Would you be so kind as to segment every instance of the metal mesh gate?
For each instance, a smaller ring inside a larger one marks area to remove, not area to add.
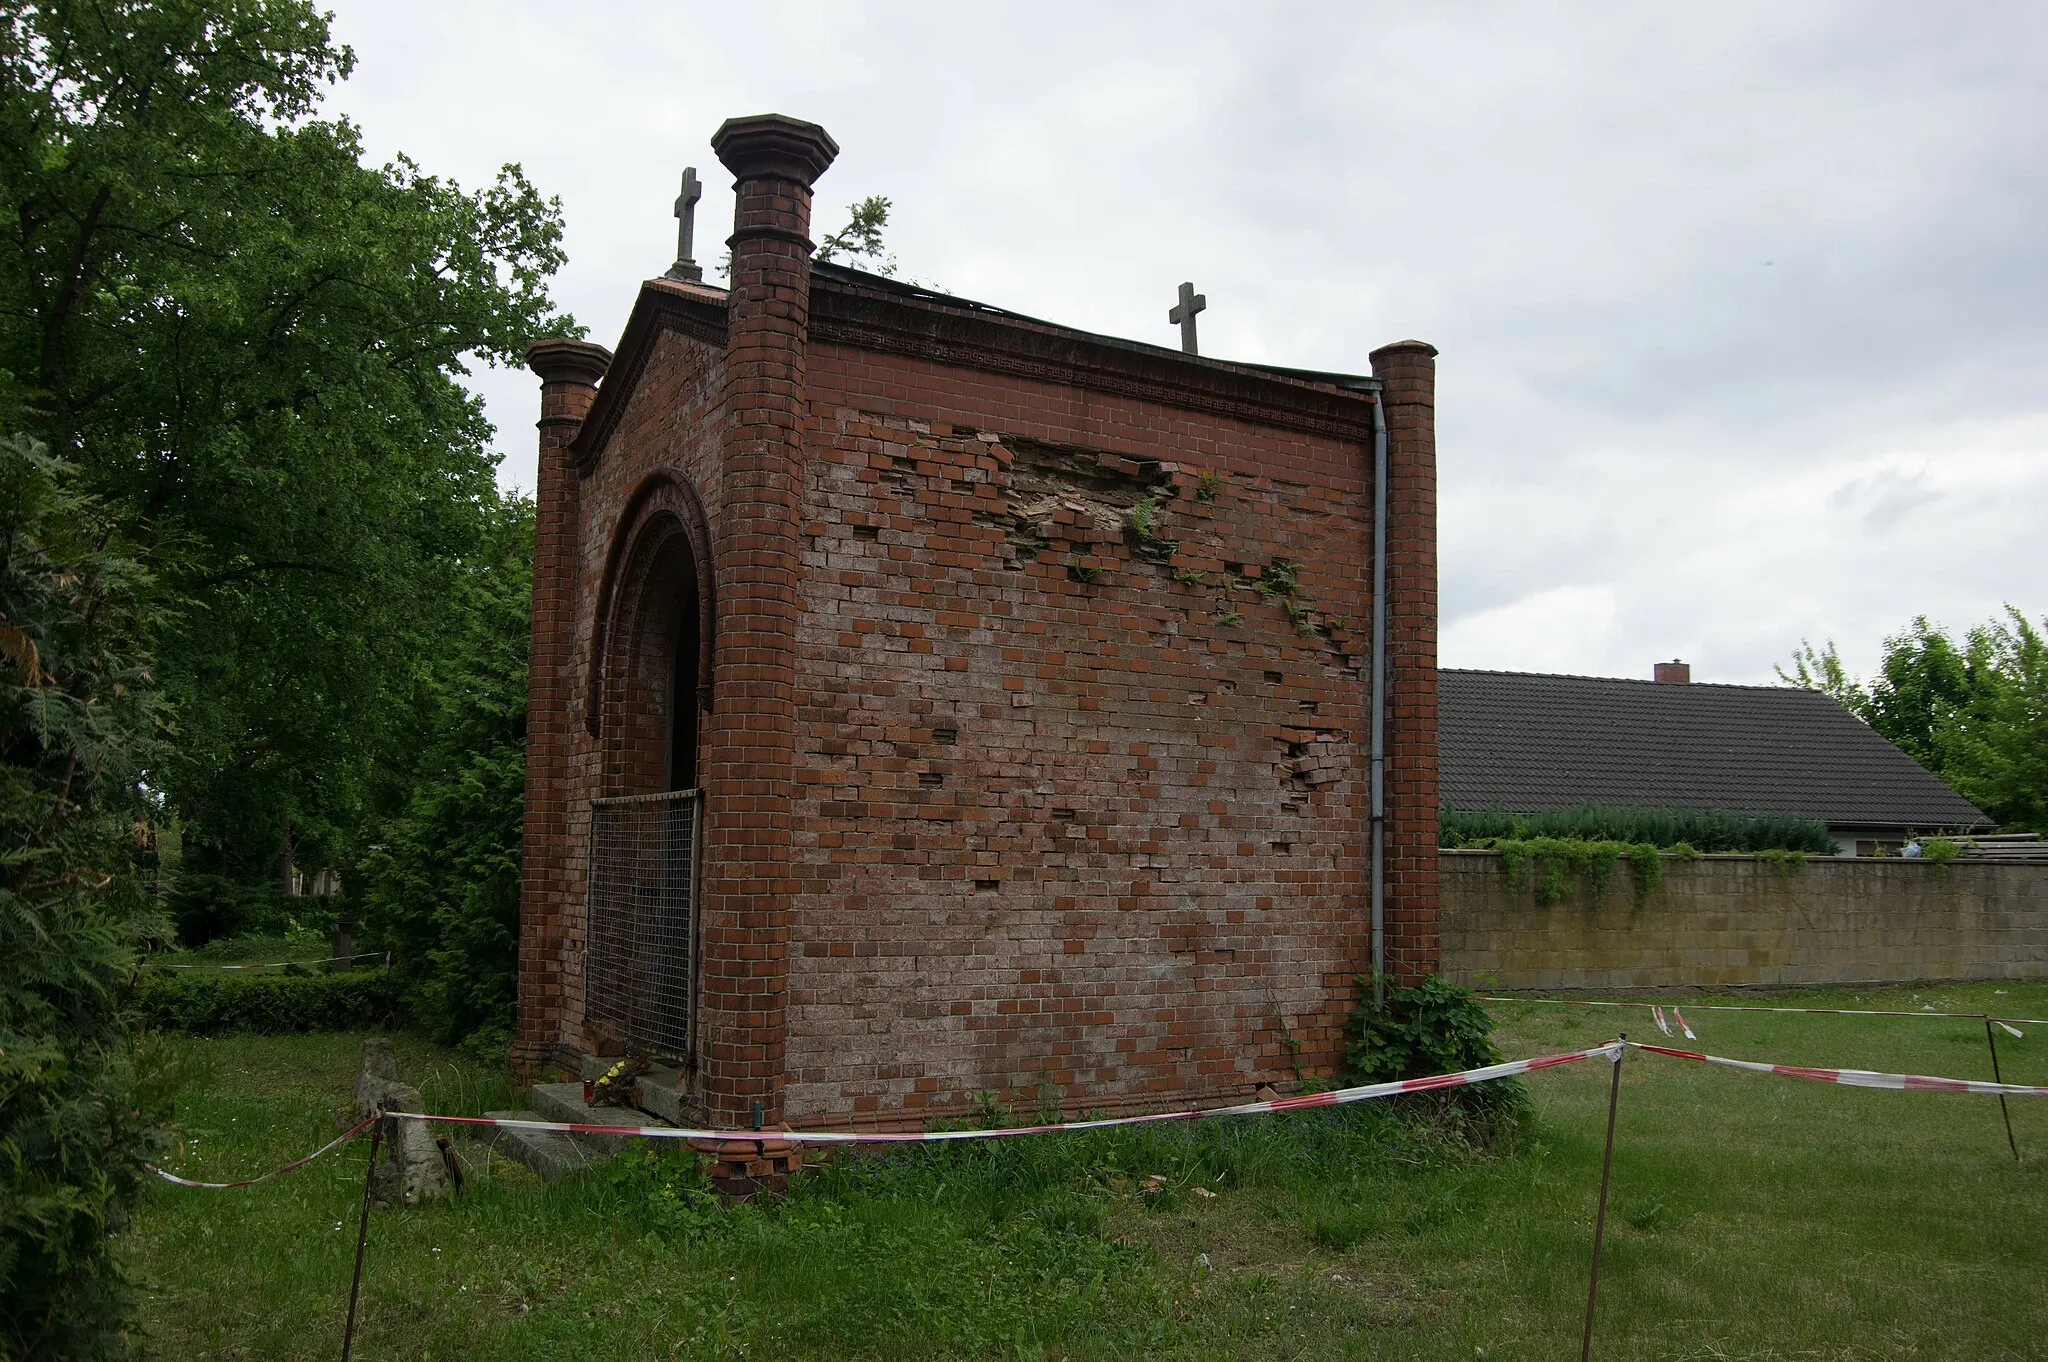
[[[588,936],[585,954],[585,1012],[589,1020],[610,1024],[627,1043],[648,1054],[687,1059],[692,1055],[700,792],[692,790],[651,795],[595,799],[592,806]]]

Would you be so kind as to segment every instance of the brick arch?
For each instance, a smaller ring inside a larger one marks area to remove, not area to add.
[[[690,600],[695,604],[697,647],[691,671],[698,713],[711,711],[716,589],[709,525],[701,500],[687,482],[666,473],[653,475],[636,490],[619,518],[597,601],[586,723],[591,735],[603,742],[605,793],[647,793],[657,788],[668,755],[659,735],[667,732],[676,623]],[[650,750],[662,753],[659,761],[649,758]]]

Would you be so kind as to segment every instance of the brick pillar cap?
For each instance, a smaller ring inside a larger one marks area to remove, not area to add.
[[[1440,352],[1432,345],[1421,340],[1409,339],[1391,343],[1370,352],[1369,358],[1377,368],[1382,356],[1390,357],[1404,353],[1415,353],[1425,358],[1435,358]]]
[[[790,180],[808,187],[831,165],[839,151],[838,145],[821,126],[776,113],[732,118],[722,124],[710,141],[716,155],[739,181],[772,178]]]
[[[583,340],[555,337],[538,340],[529,346],[525,355],[527,366],[545,383],[571,382],[595,385],[604,375],[612,359],[612,353],[604,347]]]

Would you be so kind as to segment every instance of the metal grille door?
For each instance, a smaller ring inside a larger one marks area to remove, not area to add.
[[[590,1020],[609,1024],[634,1048],[652,1055],[688,1060],[693,1051],[698,839],[701,792],[692,790],[651,795],[595,799],[592,808],[588,939],[585,954],[585,1011]]]

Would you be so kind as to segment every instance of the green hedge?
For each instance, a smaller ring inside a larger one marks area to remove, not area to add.
[[[270,1034],[379,1027],[393,1022],[398,1009],[400,981],[386,970],[317,974],[228,974],[146,971],[130,1003],[139,1022],[151,1028],[207,1035],[242,1033]]]
[[[1500,839],[1520,841],[1538,839],[1648,844],[1667,849],[1683,843],[1702,853],[1788,851],[1832,855],[1838,846],[1824,822],[1791,814],[1739,813],[1715,809],[1666,809],[1588,805],[1531,814],[1459,810],[1446,806],[1440,812],[1440,847],[1467,847]]]

